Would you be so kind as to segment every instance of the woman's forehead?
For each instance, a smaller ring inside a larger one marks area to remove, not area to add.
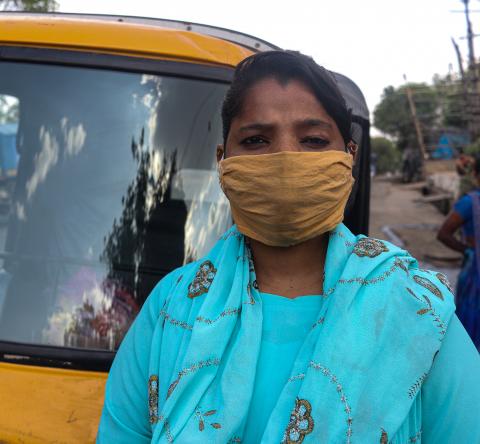
[[[332,120],[310,88],[300,81],[295,80],[291,80],[285,83],[281,83],[272,77],[258,82],[251,87],[246,94],[243,102],[241,111],[235,119],[242,120],[267,121],[271,119],[277,120],[280,116],[283,120],[288,119],[304,120],[321,119],[331,124]]]

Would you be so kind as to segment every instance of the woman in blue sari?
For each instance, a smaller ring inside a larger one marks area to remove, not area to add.
[[[480,358],[454,313],[453,297],[445,276],[418,268],[417,261],[406,252],[386,242],[352,234],[341,222],[353,181],[351,171],[356,149],[351,133],[350,114],[332,76],[311,59],[297,53],[274,51],[253,55],[239,64],[223,106],[224,144],[217,149],[221,185],[230,202],[235,224],[203,259],[175,270],[162,280],[152,292],[119,349],[107,382],[105,403],[98,434],[97,443],[357,443],[480,443]]]
[[[476,188],[463,196],[455,204],[453,210],[446,219],[439,232],[438,239],[452,249],[464,254],[464,261],[458,280],[456,295],[457,315],[476,346],[480,351],[480,230],[480,190],[477,185],[480,178],[480,156],[474,160],[473,177]],[[462,240],[456,239],[455,234],[460,228],[463,234]]]

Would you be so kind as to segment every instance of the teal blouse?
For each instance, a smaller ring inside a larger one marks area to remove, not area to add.
[[[260,292],[262,302],[263,316],[262,337],[253,393],[245,429],[244,443],[259,443],[261,439],[269,417],[290,375],[294,361],[310,329],[315,322],[323,300],[322,296],[303,296],[292,299]]]

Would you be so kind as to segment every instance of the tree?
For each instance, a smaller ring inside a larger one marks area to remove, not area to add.
[[[401,163],[401,153],[394,143],[383,137],[373,137],[371,140],[372,157],[376,158],[376,173],[383,174],[389,172],[394,172],[400,169]]]
[[[18,100],[11,101],[7,100],[5,96],[0,95],[0,123],[13,123],[18,122],[19,116],[19,107]]]
[[[454,76],[450,74],[443,76],[435,74],[433,78],[433,86],[436,91],[441,112],[441,124],[445,127],[453,127],[464,130],[468,129],[468,117],[467,107],[468,107],[466,94],[463,88],[461,81]]]
[[[402,150],[408,147],[418,147],[415,129],[406,93],[407,84],[397,88],[390,86],[386,87],[383,92],[381,101],[376,107],[374,111],[374,126],[384,133],[392,137],[395,141],[398,147]],[[426,130],[424,134],[425,143],[429,144],[429,130],[437,126],[440,120],[439,111],[439,100],[435,89],[425,83],[410,83],[408,86],[412,91],[417,113],[422,129]]]
[[[5,11],[17,11],[40,12],[49,12],[54,11],[58,9],[58,3],[54,0],[0,0],[0,9],[3,9]]]

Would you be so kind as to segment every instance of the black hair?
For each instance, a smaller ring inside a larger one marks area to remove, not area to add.
[[[258,82],[267,78],[273,78],[277,80],[283,85],[292,80],[300,81],[310,88],[320,103],[335,122],[346,144],[352,140],[351,127],[351,112],[347,107],[345,100],[340,91],[333,74],[318,64],[312,58],[298,52],[282,50],[276,50],[257,53],[245,59],[237,65],[231,85],[227,93],[222,106],[223,136],[225,148],[232,121],[241,112],[244,101],[249,89]]]

